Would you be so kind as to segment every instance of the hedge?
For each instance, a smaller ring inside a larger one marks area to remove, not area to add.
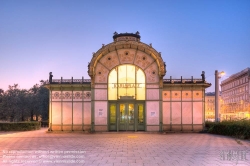
[[[30,121],[28,122],[1,122],[0,125],[0,131],[22,131],[37,130],[41,128],[41,123],[37,121]]]
[[[217,134],[230,136],[243,139],[250,139],[250,120],[241,120],[237,121],[231,121],[213,122],[206,122],[206,125],[204,125],[208,128],[208,132],[213,134]]]

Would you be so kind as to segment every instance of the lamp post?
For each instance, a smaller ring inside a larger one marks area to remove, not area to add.
[[[222,78],[220,77],[226,73],[224,71],[220,72],[217,71],[219,70],[215,70],[215,121],[218,122],[220,121],[219,116],[219,78]]]

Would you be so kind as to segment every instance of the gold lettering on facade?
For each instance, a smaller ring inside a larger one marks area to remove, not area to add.
[[[113,83],[114,85],[113,89],[114,88],[141,88],[140,85],[142,83]]]

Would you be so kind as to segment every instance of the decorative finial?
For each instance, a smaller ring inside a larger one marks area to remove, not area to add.
[[[202,71],[201,77],[202,75],[202,80],[205,81],[205,71]]]
[[[148,44],[151,46],[149,47],[152,47],[152,43]]]
[[[104,45],[106,44],[102,44],[102,47],[106,46]]]
[[[119,34],[115,31],[114,34],[115,35]]]
[[[49,72],[49,82],[52,83],[52,76],[53,78],[52,72]]]
[[[139,35],[140,33],[138,31],[134,34]]]

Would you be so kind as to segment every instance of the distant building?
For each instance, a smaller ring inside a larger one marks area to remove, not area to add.
[[[205,120],[208,121],[214,121],[215,119],[215,92],[209,92],[205,94]],[[221,96],[219,96],[219,117],[220,119],[221,101]]]
[[[250,90],[249,92],[250,86],[250,68],[247,68],[237,73],[232,75],[221,83],[222,94],[223,106],[222,118],[225,119],[230,120],[248,118],[250,117],[249,112],[250,114]]]

